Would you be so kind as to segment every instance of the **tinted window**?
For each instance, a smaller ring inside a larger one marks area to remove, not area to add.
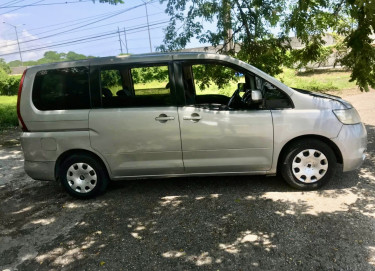
[[[168,66],[158,66],[136,67],[125,66],[115,67],[117,68],[103,68],[100,75],[101,81],[102,104],[104,108],[125,107],[159,106],[170,106],[174,104],[173,97],[170,87]]]
[[[195,104],[196,107],[207,106],[218,108],[222,110],[226,110],[230,108],[247,108],[247,105],[241,101],[241,97],[244,95],[245,91],[237,91],[239,84],[241,85],[248,86],[250,81],[248,76],[243,73],[243,72],[221,64],[208,63],[206,64],[199,64],[183,67],[183,82],[185,90],[185,98],[187,106]],[[235,95],[239,103],[229,105],[230,98]]]
[[[72,68],[48,70],[38,71],[35,77],[32,96],[32,100],[35,106],[40,110],[54,110],[77,109],[86,109],[90,108],[89,89],[89,83],[88,68],[84,67],[76,67]]]
[[[275,109],[292,108],[293,106],[291,100],[288,95],[268,82],[263,83],[263,91],[265,99],[265,107],[268,109]]]

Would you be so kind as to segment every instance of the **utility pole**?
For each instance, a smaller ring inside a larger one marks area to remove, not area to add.
[[[23,61],[20,47],[18,35],[17,28],[18,27],[11,24],[4,22],[2,23],[7,24],[13,27],[14,27],[16,34],[17,41],[19,53],[21,62],[21,66],[23,66]]]
[[[146,15],[147,23],[148,32],[149,40],[150,52],[152,52],[151,36],[150,35],[149,20],[148,15],[147,2],[144,2],[146,11]]]
[[[120,46],[121,54],[123,54],[122,44],[121,43],[121,39],[119,27],[118,28],[118,33]]]
[[[129,54],[128,49],[127,37],[126,33],[126,29],[124,26],[124,33],[125,41],[126,53]]]

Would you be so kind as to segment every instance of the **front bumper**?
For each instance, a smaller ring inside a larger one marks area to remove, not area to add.
[[[343,125],[343,126],[337,138],[332,139],[334,143],[338,146],[341,152],[343,160],[343,172],[354,170],[361,166],[365,158],[365,153],[367,146],[367,132],[365,127],[363,123],[352,125]]]

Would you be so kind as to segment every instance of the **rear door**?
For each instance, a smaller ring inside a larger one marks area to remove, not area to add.
[[[180,120],[182,146],[185,171],[191,173],[210,173],[249,172],[263,172],[269,170],[272,164],[273,142],[273,129],[272,118],[270,110],[261,108],[261,104],[255,104],[244,107],[236,107],[232,108],[227,106],[230,99],[237,88],[237,83],[243,83],[250,89],[255,87],[255,77],[245,73],[245,71],[226,66],[222,63],[203,63],[197,64],[186,62],[179,65],[182,79],[180,86],[185,92],[185,106],[181,106],[178,111]]]
[[[114,178],[119,178],[127,176],[145,176],[165,174],[175,174],[183,172],[183,167],[177,107],[175,101],[175,91],[172,73],[172,67],[167,63],[162,64],[136,65],[123,65],[96,67],[98,76],[100,80],[100,106],[90,112],[89,118],[90,138],[92,147],[104,156],[110,166]]]

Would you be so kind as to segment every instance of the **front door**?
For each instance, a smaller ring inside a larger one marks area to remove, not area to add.
[[[138,66],[124,65],[116,67],[110,66],[100,68],[102,108],[92,109],[89,118],[90,138],[92,147],[104,156],[110,167],[114,179],[128,176],[146,176],[183,173],[183,168],[178,113],[175,101],[173,84],[169,83],[170,73],[168,65],[150,66]]]
[[[242,71],[237,70],[219,63],[206,63],[195,64],[184,63],[181,71],[183,75],[183,83],[185,91],[186,105],[179,108],[178,112],[180,120],[182,146],[185,171],[189,173],[207,173],[264,172],[271,168],[273,148],[273,131],[272,118],[270,110],[262,109],[261,105],[251,104],[244,108],[238,105],[232,107],[228,105],[230,99],[237,88],[237,84],[241,83],[248,88],[255,85],[255,77]],[[243,93],[239,93],[240,98]]]

